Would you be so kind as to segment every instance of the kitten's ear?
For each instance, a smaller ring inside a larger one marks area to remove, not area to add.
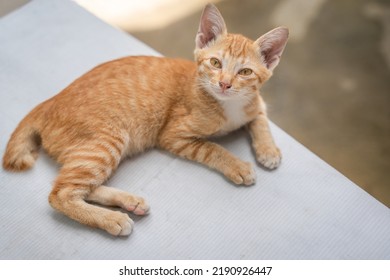
[[[198,31],[196,38],[196,48],[203,48],[210,42],[214,40],[219,36],[227,33],[225,23],[222,16],[217,8],[212,4],[208,4],[204,9],[202,14]]]
[[[278,64],[281,56],[286,45],[289,33],[288,29],[284,27],[279,27],[274,29],[263,35],[258,39],[254,43],[259,49],[261,56],[262,62],[268,69],[272,71]]]

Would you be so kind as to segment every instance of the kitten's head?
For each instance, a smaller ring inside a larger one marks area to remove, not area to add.
[[[255,41],[253,41],[241,35],[227,33],[225,22],[217,8],[213,4],[208,4],[205,8],[202,15],[196,39],[195,59],[198,65],[198,84],[219,100],[225,100],[243,98],[257,94],[262,84],[271,77],[273,69],[278,65],[280,58],[288,39],[288,29],[283,27],[276,28],[265,34]]]

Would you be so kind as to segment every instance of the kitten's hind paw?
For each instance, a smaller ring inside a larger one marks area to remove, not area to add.
[[[94,202],[102,205],[113,206],[117,206],[123,208],[124,210],[132,212],[137,215],[143,215],[147,214],[150,208],[143,198],[136,196],[121,190],[104,186],[101,186],[94,189],[89,195],[86,200],[90,202]]]
[[[134,223],[127,214],[121,213],[116,211],[112,211],[106,218],[105,216],[104,224],[103,228],[109,233],[115,236],[129,236],[132,231]]]
[[[150,208],[149,206],[143,198],[131,195],[127,195],[127,197],[123,197],[122,204],[123,202],[122,208],[128,211],[132,212],[137,215],[145,215],[149,213]]]

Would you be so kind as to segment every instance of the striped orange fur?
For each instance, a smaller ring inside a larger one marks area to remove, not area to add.
[[[117,206],[141,216],[146,214],[150,208],[143,198],[103,185],[124,158],[154,147],[166,150],[181,157],[201,163],[220,172],[236,184],[252,185],[255,181],[255,173],[251,163],[244,162],[220,146],[208,140],[210,136],[222,135],[246,125],[253,139],[252,144],[257,160],[268,168],[277,168],[281,159],[280,151],[275,145],[269,130],[265,104],[259,94],[260,87],[269,79],[280,58],[288,38],[288,30],[282,27],[274,29],[254,41],[239,35],[227,33],[224,20],[215,6],[207,4],[202,15],[196,41],[195,62],[177,59],[141,56],[127,57],[102,64],[79,78],[57,95],[37,106],[22,120],[10,138],[3,159],[3,168],[13,171],[20,171],[33,167],[40,145],[62,165],[49,197],[50,204],[56,209],[73,219],[87,225],[103,229],[113,235],[129,235],[134,224],[127,214],[100,207],[96,205]]]

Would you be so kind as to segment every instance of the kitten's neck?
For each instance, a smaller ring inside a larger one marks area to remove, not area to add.
[[[253,118],[248,112],[248,107],[251,107],[250,100],[246,99],[239,99],[235,100],[218,100],[224,113],[225,121],[223,125],[219,134],[224,134],[237,129],[244,125]]]
[[[218,136],[223,135],[231,131],[238,129],[254,118],[256,114],[254,114],[259,103],[258,95],[251,98],[243,98],[223,100],[216,98],[214,94],[204,87],[195,78],[195,83],[193,89],[194,96],[197,101],[198,107],[206,116],[210,116],[209,120],[216,120],[215,116],[218,115],[219,119],[218,131],[214,135]],[[211,115],[215,115],[212,118]]]

